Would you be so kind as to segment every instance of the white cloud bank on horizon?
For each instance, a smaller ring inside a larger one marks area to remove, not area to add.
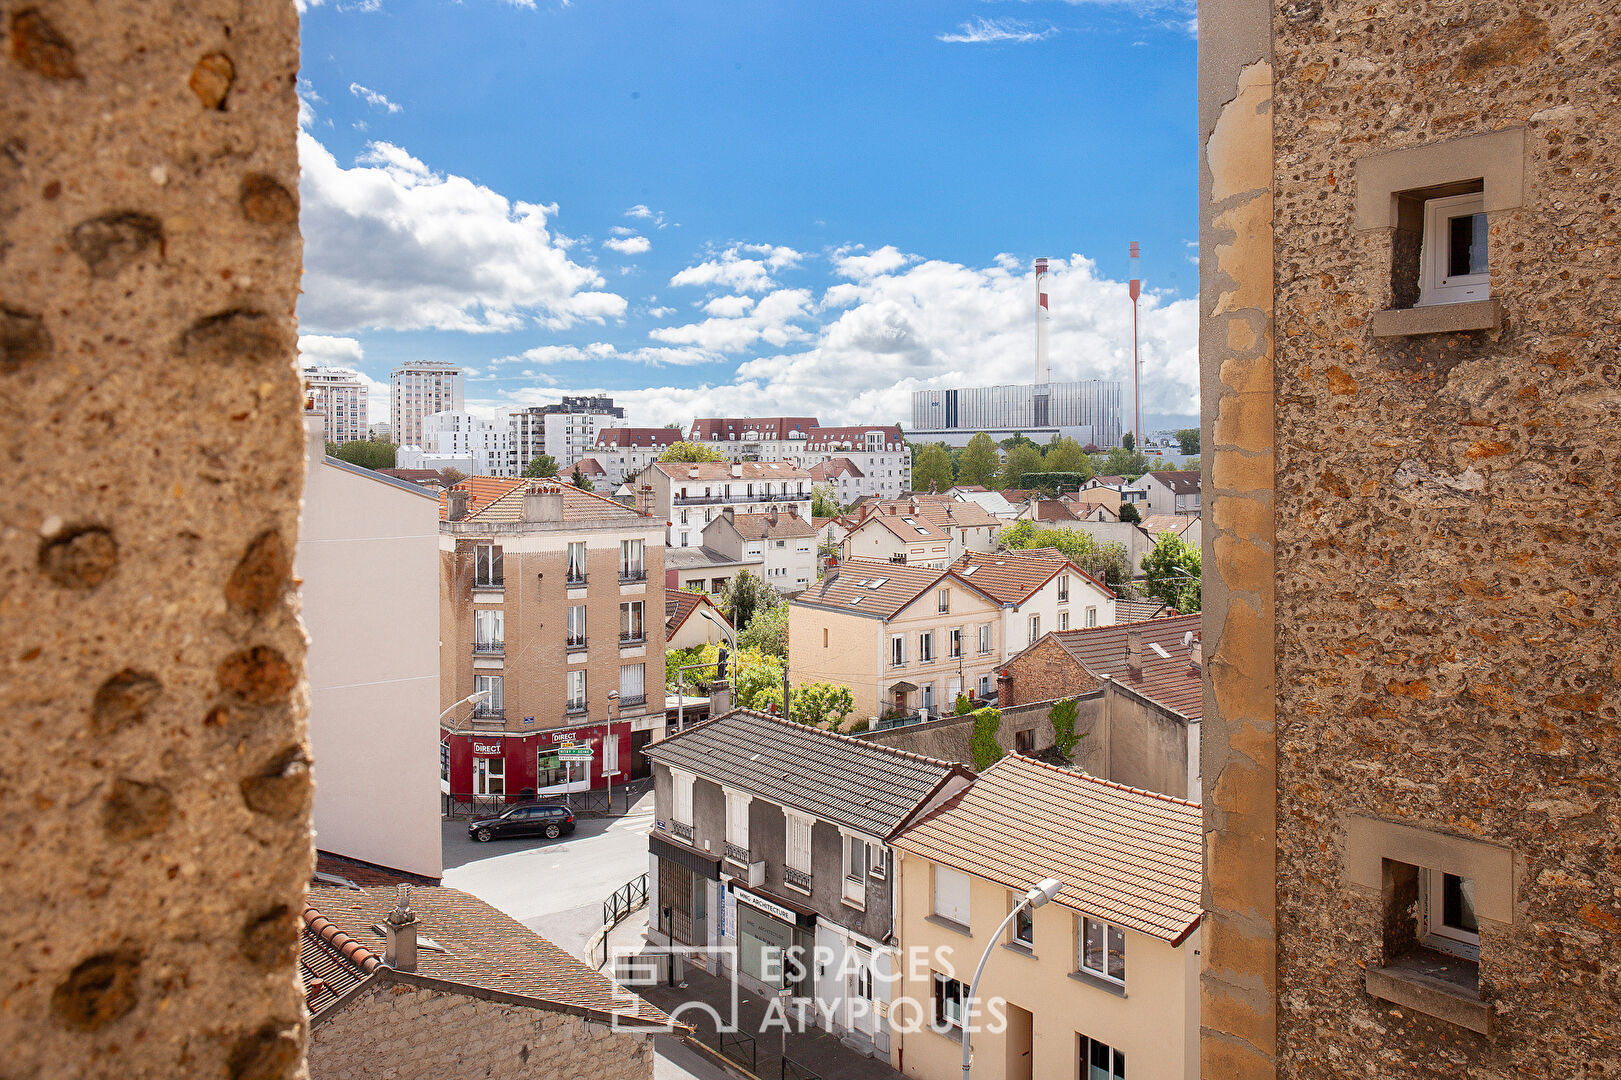
[[[374,141],[349,169],[305,129],[299,135],[305,273],[299,311],[300,324],[318,333],[345,333],[366,329],[495,332],[539,326],[555,330],[622,318],[628,305],[624,297],[607,290],[598,271],[570,260],[566,240],[547,229],[558,207],[513,201],[464,177],[437,173],[399,147]]]

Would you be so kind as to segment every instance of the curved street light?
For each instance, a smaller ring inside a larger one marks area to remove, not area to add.
[[[1064,886],[1058,879],[1048,878],[1029,889],[992,935],[979,961],[963,1004],[962,1072],[963,1080],[970,1080],[972,1016],[979,983],[991,953],[1007,928],[1022,909],[1039,907],[1055,898]]]
[[[442,721],[445,717],[463,705],[472,702],[482,702],[487,700],[493,695],[491,690],[482,690],[473,693],[449,706],[439,714],[438,720]],[[455,731],[457,726],[453,725],[450,730]]]

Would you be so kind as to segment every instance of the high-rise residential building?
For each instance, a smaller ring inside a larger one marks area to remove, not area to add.
[[[492,425],[474,414],[464,411],[445,411],[428,415],[422,420],[423,436],[422,445],[402,445],[397,454],[397,467],[404,469],[438,469],[450,467],[472,476],[510,476],[510,437],[507,428]]]
[[[368,439],[368,390],[365,380],[352,369],[311,366],[302,369],[302,376],[311,410],[324,416],[325,441],[340,444]]]
[[[401,365],[391,372],[391,429],[395,442],[402,446],[423,444],[423,419],[432,414],[447,411],[461,411],[464,407],[464,377],[461,369],[452,364],[440,362],[417,362]]]
[[[1020,432],[1041,443],[1055,436],[1071,437],[1080,443],[1112,448],[1120,443],[1122,432],[1122,383],[1114,380],[1085,380],[1073,382],[923,390],[913,392],[912,423],[906,434],[914,442],[939,441],[962,446],[976,433],[983,432],[998,440]]]
[[[603,396],[565,396],[557,403],[515,410],[509,415],[512,475],[520,475],[534,458],[544,453],[553,457],[562,471],[590,453],[599,432],[624,419],[624,408],[615,406],[611,398]]]

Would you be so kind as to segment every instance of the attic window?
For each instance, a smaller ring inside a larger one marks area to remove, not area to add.
[[[890,579],[884,578],[878,578],[872,580],[868,586],[869,589],[876,590],[885,584]]]
[[[851,606],[857,605],[865,598],[861,595],[858,595],[851,598],[848,602]]]
[[[981,568],[977,565],[970,565],[961,570],[960,572],[963,577],[970,577]]]
[[[1163,659],[1170,659],[1170,654],[1157,642],[1149,642],[1150,648],[1159,656]]]

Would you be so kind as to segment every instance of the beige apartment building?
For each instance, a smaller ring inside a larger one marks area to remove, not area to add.
[[[665,612],[663,523],[611,499],[553,481],[469,478],[444,496],[440,526],[441,606],[441,707],[452,709],[442,720],[441,786],[453,803],[486,806],[531,793],[542,795],[606,786],[646,774],[640,749],[664,732],[663,671]],[[590,747],[589,759],[559,752],[565,746]],[[456,705],[475,692],[489,695],[476,703]]]
[[[993,690],[997,663],[1003,658],[1002,604],[954,571],[854,558],[845,562],[815,587],[790,602],[789,666],[792,683],[827,681],[849,686],[854,694],[856,717],[881,717],[887,713],[949,712],[959,691],[979,697]]]
[[[808,472],[790,463],[778,461],[751,462],[653,463],[630,480],[636,503],[667,524],[667,545],[673,548],[703,545],[703,529],[729,508],[736,514],[762,514],[774,509],[780,514],[792,510],[806,521],[810,520],[811,486]]]
[[[902,960],[889,1009],[892,1064],[908,1076],[931,1080],[960,1076],[965,998],[981,954],[992,948],[969,1020],[974,1076],[978,1080],[1044,1080],[1048,1078],[1194,1080],[1198,1077],[1201,889],[1201,813],[1198,805],[1011,755],[986,770],[952,803],[897,835],[897,927]],[[1013,920],[999,939],[994,934],[1027,890],[1049,877],[1064,885],[1055,899]]]
[[[941,569],[968,552],[988,552],[995,549],[995,538],[1004,522],[976,504],[940,495],[918,495],[900,499],[877,501],[863,505],[849,522],[842,546],[842,557],[879,559]]]

